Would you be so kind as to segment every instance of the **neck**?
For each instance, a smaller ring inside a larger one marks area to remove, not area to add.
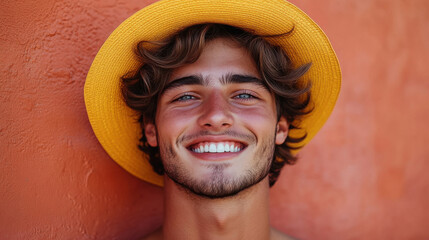
[[[269,211],[269,192],[268,177],[257,184],[243,191],[232,197],[217,199],[210,199],[197,196],[184,190],[166,176],[164,188],[165,192],[164,198],[165,212],[163,230],[163,239],[167,240],[172,239],[202,239],[206,240],[215,239],[270,239]]]

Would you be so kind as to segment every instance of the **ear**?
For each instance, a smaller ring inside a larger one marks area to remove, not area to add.
[[[144,130],[146,138],[147,138],[148,144],[152,147],[156,147],[158,146],[157,139],[157,134],[155,125],[151,123],[147,124],[145,124]]]
[[[276,135],[275,142],[278,146],[279,145],[283,144],[287,137],[288,133],[288,124],[285,118],[286,117],[281,116],[277,124],[276,131]]]

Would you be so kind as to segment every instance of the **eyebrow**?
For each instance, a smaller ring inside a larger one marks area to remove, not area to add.
[[[226,84],[243,83],[253,83],[260,86],[266,88],[268,91],[269,89],[265,82],[262,80],[256,77],[250,75],[232,74],[225,74],[220,80],[221,84],[226,85]]]
[[[264,88],[269,91],[269,89],[265,82],[258,78],[253,76],[248,75],[236,74],[226,74],[221,77],[220,82],[223,85],[241,83],[252,83],[260,86]],[[208,79],[203,77],[202,75],[191,75],[175,79],[167,84],[163,91],[163,93],[172,89],[186,85],[197,85],[208,86]]]
[[[204,81],[202,76],[198,75],[193,75],[189,76],[186,76],[181,78],[175,79],[166,85],[163,91],[163,93],[174,88],[175,88],[186,85],[206,85],[208,84],[204,84]]]

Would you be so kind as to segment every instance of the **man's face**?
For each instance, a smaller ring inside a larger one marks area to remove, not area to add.
[[[283,117],[278,123],[274,97],[264,85],[252,59],[245,49],[226,39],[215,39],[207,44],[197,61],[174,70],[165,90],[160,97],[158,104],[155,125],[151,124],[146,125],[145,132],[148,142],[152,146],[159,146],[162,160],[167,176],[185,188],[198,195],[214,198],[231,196],[259,182],[267,176],[273,156],[275,144],[282,144],[287,136],[287,124]]]

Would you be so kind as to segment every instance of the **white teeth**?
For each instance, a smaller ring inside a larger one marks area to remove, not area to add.
[[[217,151],[218,153],[221,152],[219,153],[224,152],[224,144],[221,143],[217,145]]]
[[[233,152],[237,152],[241,151],[240,144],[239,146],[238,142],[236,147],[234,142],[218,142],[216,143],[202,143],[197,147],[192,149],[194,152],[199,153],[208,153],[206,152],[214,153]]]
[[[238,146],[231,146],[233,147],[229,150],[232,152],[237,152],[241,150]]]
[[[229,152],[234,152],[234,143],[230,143],[229,148]]]
[[[213,143],[210,144],[209,152],[212,152],[210,153],[216,152],[216,145]]]

